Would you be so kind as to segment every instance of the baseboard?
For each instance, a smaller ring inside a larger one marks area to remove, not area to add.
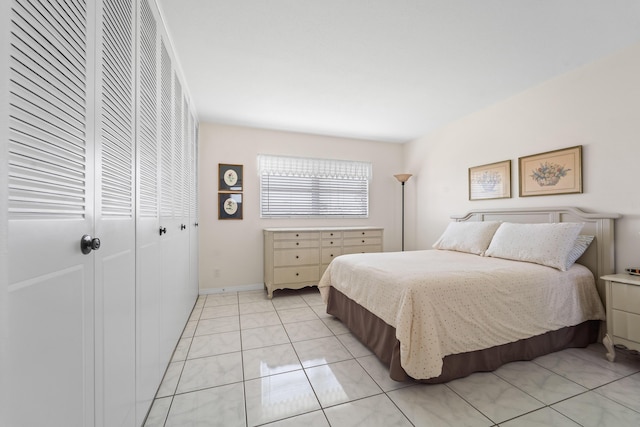
[[[265,289],[263,282],[258,284],[240,285],[221,288],[216,288],[200,289],[198,293],[201,295],[236,292],[262,290]]]

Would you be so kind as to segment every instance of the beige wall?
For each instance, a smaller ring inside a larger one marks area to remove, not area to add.
[[[199,211],[200,285],[201,293],[231,289],[250,288],[263,283],[263,244],[262,229],[268,227],[365,225],[385,227],[384,243],[386,251],[400,250],[401,208],[401,186],[392,175],[403,172],[403,145],[396,144],[257,129],[206,123],[201,123],[199,141]],[[256,163],[256,154],[268,154],[369,161],[373,162],[373,178],[370,184],[370,215],[368,219],[332,219],[328,220],[312,219],[259,219],[259,182]],[[218,220],[217,203],[217,172],[219,163],[244,164],[244,220]]]
[[[445,227],[451,214],[461,214],[474,208],[545,206],[577,206],[586,210],[619,213],[625,216],[616,222],[616,267],[619,272],[629,266],[640,266],[640,43],[625,50],[545,83],[498,104],[477,112],[415,141],[405,145],[405,170],[417,175],[407,199],[407,246],[411,248],[429,248]],[[583,194],[518,198],[518,157],[576,145],[583,145]],[[468,201],[468,167],[512,159],[512,199]]]

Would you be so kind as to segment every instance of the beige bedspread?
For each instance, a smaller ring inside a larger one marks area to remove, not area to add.
[[[318,284],[325,302],[331,285],[396,329],[396,336],[401,344],[401,365],[412,378],[429,379],[441,374],[443,358],[447,355],[483,349],[515,341],[591,320],[605,320],[605,312],[596,290],[593,275],[586,267],[576,264],[565,272],[540,265],[449,251],[428,250],[404,252],[344,255],[333,260]]]

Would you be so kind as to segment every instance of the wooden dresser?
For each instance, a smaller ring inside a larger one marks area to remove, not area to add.
[[[292,289],[298,289],[312,285],[317,285],[322,275],[333,258],[343,254],[359,253],[382,252],[383,248],[383,229],[379,227],[308,227],[306,228],[270,228],[264,229],[264,281],[268,294],[268,298],[272,298],[274,290],[287,288]]]

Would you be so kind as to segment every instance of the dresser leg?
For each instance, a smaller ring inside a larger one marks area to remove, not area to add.
[[[603,343],[607,351],[606,355],[607,359],[611,362],[615,362],[615,350],[612,339],[611,338],[607,333],[603,339]]]

